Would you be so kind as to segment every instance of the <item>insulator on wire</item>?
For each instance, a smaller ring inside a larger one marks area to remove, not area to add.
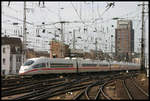
[[[45,2],[43,0],[43,7],[45,7]],[[40,2],[42,1],[39,1],[39,5],[40,7]]]
[[[8,1],[8,7],[10,5],[10,1]]]
[[[42,32],[45,33],[45,29],[44,28]]]
[[[43,0],[43,5],[44,7],[45,3]]]
[[[39,7],[40,5],[40,0],[39,2]]]

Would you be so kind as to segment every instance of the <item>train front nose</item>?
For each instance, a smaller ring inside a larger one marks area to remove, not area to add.
[[[24,74],[26,72],[26,68],[29,68],[26,66],[21,66],[20,70],[19,71],[19,75]]]
[[[24,73],[24,66],[21,66],[19,71],[19,75],[23,73]]]

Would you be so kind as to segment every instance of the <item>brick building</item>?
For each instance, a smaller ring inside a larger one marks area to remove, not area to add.
[[[83,58],[84,56],[84,51],[81,49],[71,49],[70,54],[71,57],[78,57]]]
[[[100,50],[101,51],[90,50],[91,59],[97,59],[104,60],[104,53]]]
[[[131,61],[131,56],[134,51],[134,31],[132,25],[132,21],[130,20],[118,20],[117,23],[117,29],[115,29],[115,51],[117,58],[122,59],[127,61]]]
[[[52,40],[50,43],[50,58],[59,58],[70,57],[70,52],[69,45],[63,44],[63,43],[56,40]]]
[[[26,56],[27,59],[31,58],[42,57],[42,56],[45,57],[49,57],[49,53],[46,51],[35,51],[32,49],[27,49]]]

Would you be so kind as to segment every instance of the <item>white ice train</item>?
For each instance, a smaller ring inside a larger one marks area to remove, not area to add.
[[[123,62],[110,62],[106,61],[94,60],[75,59],[71,59],[55,58],[51,59],[49,58],[42,57],[38,58],[32,58],[27,60],[21,67],[19,71],[19,74],[22,75],[29,75],[42,74],[63,73],[75,73],[90,72],[94,72],[111,71],[118,71],[129,70],[127,71],[134,70],[140,70],[140,66],[139,64]]]

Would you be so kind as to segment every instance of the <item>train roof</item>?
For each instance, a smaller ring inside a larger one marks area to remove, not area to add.
[[[120,64],[125,64],[136,65],[140,65],[136,63],[126,62],[122,62],[114,61],[110,61],[102,60],[104,61],[98,60],[84,59],[78,59],[78,58],[76,59],[85,63],[98,63],[96,62],[102,63],[106,63],[117,64],[115,63]],[[61,58],[54,58],[42,57],[39,57],[35,58],[31,58],[27,60],[41,61],[39,60],[48,61],[61,61],[59,62],[64,61],[74,61],[74,59],[70,59],[69,57],[69,59]]]

